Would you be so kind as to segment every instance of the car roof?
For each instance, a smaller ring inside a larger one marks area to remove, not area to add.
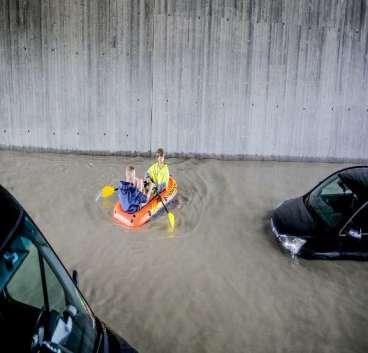
[[[353,192],[366,201],[368,201],[368,166],[364,166],[360,167],[354,167],[345,169],[339,172],[339,176],[343,181]]]
[[[19,222],[23,213],[23,209],[11,194],[0,184],[0,251],[1,251],[13,233]]]

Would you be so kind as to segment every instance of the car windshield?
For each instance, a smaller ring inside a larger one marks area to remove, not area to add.
[[[332,177],[327,179],[308,194],[304,200],[307,207],[311,209],[328,227],[334,229],[339,227],[358,209],[359,205],[358,198],[346,184],[341,179],[338,175],[333,175]]]
[[[0,292],[2,296],[0,306],[8,317],[6,322],[15,323],[14,329],[19,332],[19,341],[23,340],[22,333],[26,343],[31,342],[29,335],[34,328],[35,322],[34,318],[46,309],[46,313],[52,313],[54,317],[62,318],[68,308],[72,307],[76,309],[72,318],[71,330],[59,345],[62,352],[69,352],[92,353],[94,348],[97,335],[94,316],[62,265],[52,250],[28,216],[24,215],[22,220],[10,242],[0,253]],[[50,329],[45,322],[45,330]],[[29,345],[23,345],[26,349]],[[14,341],[14,345],[19,343]]]

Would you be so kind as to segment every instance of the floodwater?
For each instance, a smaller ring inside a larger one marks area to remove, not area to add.
[[[166,215],[138,231],[130,232],[114,224],[109,213],[115,199],[102,204],[96,197],[102,185],[119,182],[123,166],[130,163],[137,167],[138,175],[143,175],[151,160],[143,158],[101,157],[49,154],[32,154],[0,151],[0,183],[13,193],[28,211],[46,236],[69,270],[77,269],[80,276],[80,287],[95,313],[141,352],[347,352],[368,352],[368,263],[349,261],[294,261],[280,251],[269,232],[269,213],[282,200],[303,194],[322,178],[345,165],[338,164],[296,163],[178,159],[169,159],[171,174],[177,179],[179,191],[178,203],[174,211],[178,226],[173,234],[169,233]]]

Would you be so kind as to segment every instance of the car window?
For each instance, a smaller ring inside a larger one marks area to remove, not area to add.
[[[42,287],[41,272],[40,268],[39,255],[38,251],[34,244],[27,239],[22,240],[27,243],[28,254],[19,268],[14,274],[7,286],[7,294],[13,299],[24,304],[30,305],[37,308],[41,308],[44,304],[44,299]],[[46,261],[43,261],[44,265],[48,298],[50,308],[60,312],[64,311],[66,304],[64,290],[54,273]]]
[[[66,303],[64,289],[46,261],[44,261],[45,266],[45,273],[47,289],[48,298],[50,310],[56,310],[57,312],[62,313],[66,307]]]
[[[338,175],[333,175],[331,178],[327,179],[313,190],[311,192],[306,200],[307,204],[322,221],[331,229],[337,229],[343,225],[359,207],[359,202],[356,196],[348,186],[344,184]]]
[[[12,239],[4,250],[0,263],[0,290],[4,290],[9,297],[26,305],[38,308],[47,307],[46,302],[54,313],[63,316],[65,311],[73,307],[75,312],[72,321],[72,327],[67,340],[62,343],[63,351],[83,353],[90,353],[94,351],[97,335],[96,323],[92,313],[60,261],[34,224],[27,215],[24,215]]]
[[[21,265],[11,278],[6,287],[7,293],[12,299],[17,301],[40,309],[44,304],[44,299],[42,287],[41,274],[40,270],[38,250],[28,239],[22,238],[23,243],[28,253]]]
[[[329,185],[324,186],[321,191],[321,195],[342,195],[351,194],[352,192],[351,190],[344,185],[340,178],[336,177],[337,178],[328,184]]]
[[[368,205],[367,205],[352,219],[351,224],[352,226],[357,229],[362,231],[362,234],[368,234]]]

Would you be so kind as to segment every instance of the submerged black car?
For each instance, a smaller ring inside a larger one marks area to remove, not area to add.
[[[271,220],[271,227],[274,234],[281,246],[292,254],[307,258],[333,259],[338,258],[347,259],[368,260],[368,166],[358,166],[344,169],[336,172],[324,180],[309,192],[303,196],[285,201],[274,210]]]
[[[77,272],[70,276],[40,231],[18,202],[0,185],[0,352],[33,353],[41,352],[90,353],[104,353],[137,352],[125,340],[114,333],[94,315],[77,287]]]

